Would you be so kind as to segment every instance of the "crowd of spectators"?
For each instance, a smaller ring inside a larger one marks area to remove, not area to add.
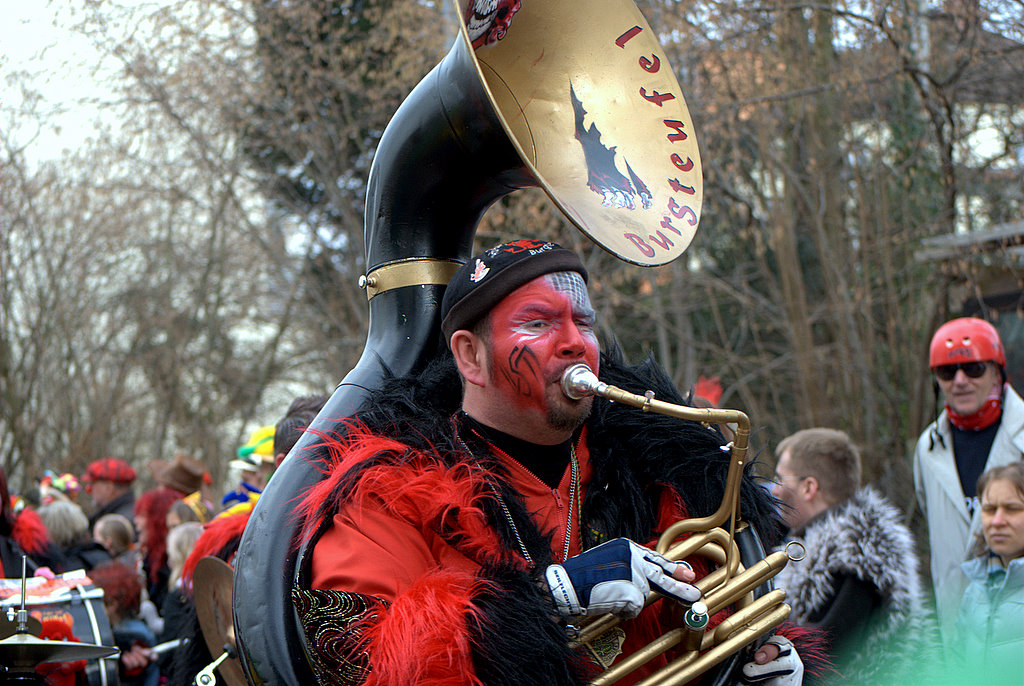
[[[198,544],[203,553],[225,556],[222,533],[226,523],[240,534],[249,513],[274,470],[325,402],[326,395],[296,398],[286,415],[280,442],[276,437],[276,426],[261,427],[255,447],[250,440],[239,448],[237,458],[249,465],[252,455],[261,456],[257,478],[232,467],[229,494],[245,483],[245,499],[215,497],[207,465],[182,452],[167,461],[153,460],[147,464],[153,486],[137,493],[139,472],[124,459],[109,456],[90,462],[81,477],[48,471],[31,489],[11,494],[4,471],[0,468],[0,561],[4,578],[20,578],[24,559],[27,574],[49,576],[82,571],[94,586],[104,591],[103,606],[112,630],[111,640],[120,649],[119,682],[132,686],[155,686],[161,683],[191,684],[200,664],[189,675],[180,670],[171,682],[178,648],[203,643],[195,611],[189,561]],[[214,542],[199,543],[204,534]],[[173,648],[156,651],[162,644]]]
[[[862,484],[859,450],[849,435],[836,429],[818,427],[797,432],[778,442],[772,492],[788,530],[779,545],[798,541],[807,556],[789,565],[777,579],[793,608],[791,621],[825,635],[832,661],[831,673],[806,675],[804,683],[1024,683],[1024,403],[1006,380],[1006,355],[995,329],[980,319],[963,318],[942,325],[933,336],[928,361],[943,408],[918,441],[913,460],[916,495],[927,520],[928,547],[919,546],[899,510],[876,488]],[[153,487],[137,494],[138,471],[123,459],[108,456],[91,462],[80,477],[47,471],[30,492],[13,494],[0,469],[0,562],[5,578],[20,577],[23,553],[28,574],[57,574],[81,569],[105,594],[105,607],[120,654],[121,684],[188,683],[209,660],[196,617],[192,576],[198,558],[212,554],[230,564],[253,505],[283,459],[327,399],[323,396],[297,398],[280,422],[255,429],[230,462],[231,481],[215,496],[206,465],[185,453],[148,465]],[[189,638],[181,647],[158,657],[153,647]],[[927,558],[919,561],[917,549],[929,550]]]
[[[929,345],[928,365],[942,409],[918,439],[913,457],[915,492],[926,521],[928,575],[919,580],[918,545],[898,510],[874,489],[860,487],[860,460],[856,446],[844,432],[823,428],[806,429],[782,440],[776,448],[777,463],[773,489],[790,530],[787,537],[805,547],[806,559],[791,564],[780,574],[779,585],[786,589],[796,622],[824,631],[834,662],[834,671],[819,678],[828,684],[1024,684],[1024,402],[1007,381],[1005,349],[995,327],[982,319],[966,317],[948,321],[937,329]]]

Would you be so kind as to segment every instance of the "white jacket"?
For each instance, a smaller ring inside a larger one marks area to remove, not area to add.
[[[980,511],[976,510],[970,519],[952,451],[953,445],[949,421],[945,409],[919,438],[914,455],[914,479],[917,498],[927,518],[930,548],[930,570],[936,598],[938,615],[944,643],[950,643],[961,599],[968,582],[959,565],[969,558],[968,551],[974,538],[981,530]],[[1024,459],[1024,400],[1007,384],[1003,400],[1002,417],[984,470]]]

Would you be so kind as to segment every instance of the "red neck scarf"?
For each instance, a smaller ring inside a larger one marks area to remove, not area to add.
[[[958,429],[978,431],[987,428],[1000,419],[1002,410],[1003,385],[996,385],[981,407],[973,413],[968,415],[963,415],[956,412],[946,403],[945,407],[950,423]]]

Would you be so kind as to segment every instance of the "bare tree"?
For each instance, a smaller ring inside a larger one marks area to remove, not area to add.
[[[157,68],[152,61],[169,56],[138,42],[143,26],[136,33],[111,44],[110,55],[123,65],[123,97],[109,104],[109,112],[122,120],[116,137],[99,136],[96,147],[35,173],[22,164],[14,145],[8,145],[3,209],[4,231],[4,385],[5,463],[25,479],[48,467],[78,471],[89,460],[107,454],[120,454],[140,464],[184,450],[206,460],[213,477],[219,478],[249,424],[274,422],[290,399],[285,388],[306,392],[328,388],[331,382],[309,377],[310,361],[299,370],[295,365],[294,311],[302,293],[301,267],[287,268],[286,220],[259,196],[236,133],[209,110],[188,106],[205,85],[211,100],[218,90],[204,53],[177,55]],[[191,76],[191,90],[167,87]]]
[[[1024,84],[1024,47],[1019,40],[1020,4],[1003,2],[965,4],[925,13],[910,3],[691,3],[681,14],[676,3],[649,3],[676,42],[665,41],[698,123],[705,159],[707,207],[692,252],[700,256],[697,270],[681,262],[673,266],[673,292],[685,295],[664,324],[686,351],[666,359],[697,358],[696,366],[726,380],[724,403],[736,402],[767,428],[769,441],[814,423],[846,429],[866,446],[869,479],[887,474],[901,477],[884,482],[907,505],[906,452],[934,410],[923,355],[939,315],[942,278],[912,256],[924,237],[1021,214],[1021,190],[990,173],[995,168],[1020,170],[1012,116],[1020,116],[1020,99],[1007,84]],[[993,144],[979,145],[985,119],[995,124],[989,131],[1014,132]],[[685,362],[673,368],[693,373]]]
[[[4,348],[0,348],[3,406],[5,459],[34,461],[56,452],[121,450],[149,458],[181,445],[208,456],[228,452],[247,424],[269,415],[279,395],[332,385],[355,363],[365,337],[366,300],[354,283],[362,269],[361,240],[364,184],[377,139],[401,99],[438,59],[455,34],[443,4],[411,0],[291,3],[268,0],[183,0],[157,7],[91,1],[74,19],[117,68],[119,96],[106,105],[121,123],[117,135],[99,136],[94,151],[44,175],[19,166],[16,141],[7,141],[3,188],[4,254]],[[653,353],[685,390],[702,374],[723,379],[722,404],[750,413],[763,446],[810,423],[842,427],[864,444],[869,479],[887,476],[886,488],[909,508],[906,451],[935,409],[922,359],[928,336],[942,315],[942,279],[913,256],[923,238],[1020,218],[1024,19],[1019,1],[950,3],[935,11],[913,2],[820,3],[647,0],[641,3],[678,75],[696,124],[705,170],[705,208],[700,231],[684,259],[648,271],[623,264],[573,231],[538,190],[516,193],[492,206],[477,232],[480,246],[526,232],[577,248],[593,274],[592,293],[607,330],[632,360]],[[74,404],[57,422],[43,417],[33,393],[54,393],[54,378],[75,379]],[[45,332],[62,327],[66,343],[49,345],[34,388],[31,337],[27,316]],[[102,257],[81,255],[75,237],[102,246]],[[49,254],[31,243],[21,225],[41,233]],[[34,280],[61,273],[49,295]],[[35,310],[75,302],[61,317]],[[10,277],[31,267],[31,288]]]

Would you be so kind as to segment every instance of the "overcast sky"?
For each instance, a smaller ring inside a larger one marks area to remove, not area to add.
[[[59,129],[47,129],[37,136],[31,147],[30,157],[38,160],[59,158],[64,148],[77,148],[91,134],[96,111],[80,104],[80,100],[96,96],[101,91],[89,74],[89,67],[99,62],[97,53],[85,39],[76,36],[61,24],[68,18],[66,10],[75,0],[51,3],[46,0],[0,0],[0,109],[15,109],[21,106],[20,92],[7,82],[12,72],[23,71],[31,74],[31,87],[40,92],[51,107],[60,107],[69,111],[58,119]],[[15,134],[17,141],[23,144],[32,136],[32,131],[18,130]],[[0,124],[5,126],[10,119],[9,112],[5,112]]]

